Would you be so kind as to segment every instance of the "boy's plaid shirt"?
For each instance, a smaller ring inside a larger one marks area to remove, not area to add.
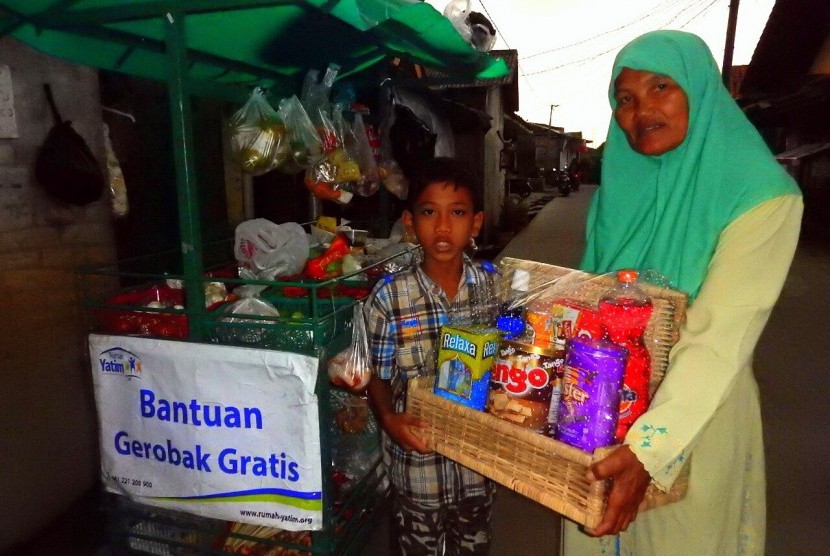
[[[391,382],[396,411],[401,412],[405,409],[407,380],[414,377],[435,374],[438,338],[441,326],[447,322],[449,310],[469,313],[470,307],[486,280],[485,274],[465,256],[464,261],[463,283],[451,303],[442,290],[418,268],[401,272],[389,281],[378,284],[367,301],[365,311],[368,336],[373,368],[377,377]],[[493,490],[492,483],[480,475],[436,453],[426,455],[404,451],[383,432],[382,437],[384,461],[391,480],[398,493],[419,504],[426,505],[449,504],[468,497],[485,495]]]

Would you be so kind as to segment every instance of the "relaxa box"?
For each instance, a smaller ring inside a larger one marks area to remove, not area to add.
[[[500,338],[497,330],[492,328],[469,326],[454,326],[446,325],[441,328],[437,364],[437,374],[434,391],[438,395],[477,410],[483,410],[487,402],[491,369],[494,362]]]

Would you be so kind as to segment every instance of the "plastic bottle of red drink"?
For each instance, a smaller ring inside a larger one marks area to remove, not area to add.
[[[615,438],[617,442],[621,442],[634,421],[647,409],[649,402],[649,384],[651,373],[650,355],[644,341],[644,333],[653,309],[652,301],[636,284],[638,273],[634,270],[622,270],[617,273],[617,284],[602,296],[599,303],[600,317],[607,339],[626,348],[629,353],[624,374],[623,387],[620,393],[620,411]]]

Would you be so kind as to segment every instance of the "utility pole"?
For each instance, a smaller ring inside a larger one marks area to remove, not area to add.
[[[553,140],[552,119],[552,114],[555,108],[556,108],[560,105],[552,104],[550,106],[549,122],[548,133],[548,137],[545,150],[546,154],[546,163],[545,161],[546,168],[549,164],[553,164],[551,153],[551,144]],[[558,161],[556,164],[558,170]]]
[[[560,105],[552,104],[550,106],[549,123],[549,127],[552,127],[552,114],[555,108],[556,108]]]
[[[739,4],[739,0],[731,0],[729,8],[729,12],[724,53],[722,76],[723,82],[727,89],[730,89],[731,72],[738,12]]]

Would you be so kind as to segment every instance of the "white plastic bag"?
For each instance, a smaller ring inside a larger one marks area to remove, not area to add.
[[[310,246],[308,236],[300,225],[292,222],[279,225],[265,219],[253,219],[241,223],[236,227],[234,254],[241,268],[240,273],[241,278],[271,280],[278,277],[295,275],[301,272],[307,260]]]

